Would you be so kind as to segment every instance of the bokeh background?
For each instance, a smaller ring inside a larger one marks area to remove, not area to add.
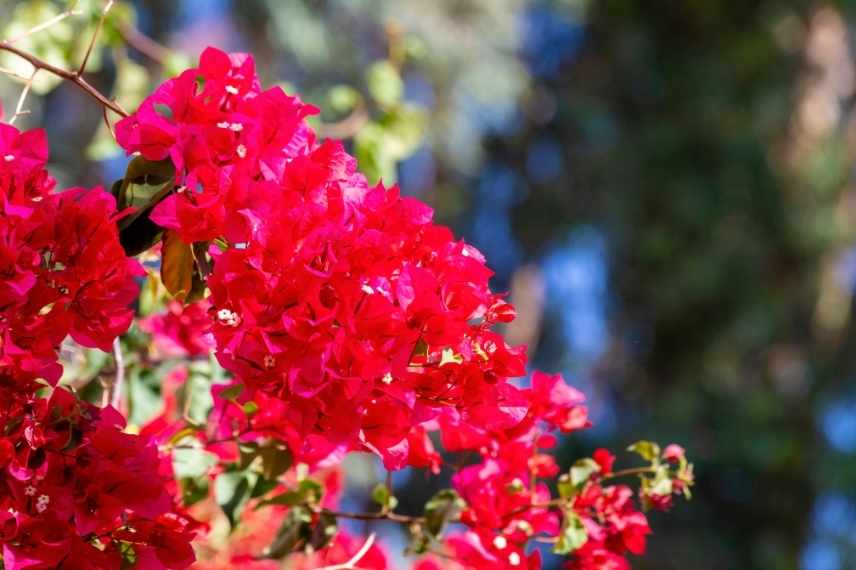
[[[495,272],[495,288],[508,291],[522,316],[505,332],[514,343],[529,343],[533,367],[565,373],[590,399],[595,427],[564,444],[563,464],[602,445],[618,449],[639,438],[682,442],[696,463],[698,479],[693,501],[652,517],[655,530],[648,554],[635,569],[778,569],[831,570],[856,568],[856,325],[852,312],[856,282],[856,66],[856,3],[848,1],[744,0],[657,2],[598,0],[152,0],[116,3],[90,65],[92,82],[115,93],[129,109],[161,78],[185,66],[207,45],[254,53],[267,84],[280,82],[322,108],[319,127],[324,135],[344,138],[372,179],[397,180],[405,194],[421,197],[436,209],[437,218],[485,252]],[[100,109],[76,90],[39,76],[15,124],[47,127],[52,147],[52,168],[63,184],[108,184],[122,176],[127,159],[118,154],[102,121]],[[103,2],[71,2],[81,14],[21,40],[20,46],[58,63],[78,61]],[[12,38],[70,7],[65,1],[0,1],[0,37]],[[395,478],[404,512],[432,492],[423,475],[403,473]],[[16,107],[22,85],[0,77],[0,95],[9,116]],[[14,70],[19,63],[3,56],[0,67]]]

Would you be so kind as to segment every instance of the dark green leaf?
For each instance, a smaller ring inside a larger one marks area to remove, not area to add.
[[[251,473],[240,471],[228,471],[219,475],[215,482],[215,497],[218,504],[226,515],[233,529],[250,496],[251,489],[255,482],[256,476]]]
[[[323,511],[319,516],[318,521],[312,529],[309,541],[310,545],[316,550],[323,548],[328,545],[337,531],[337,522],[335,516]]]
[[[464,501],[460,497],[457,492],[451,489],[444,489],[435,494],[426,504],[424,512],[426,521],[425,525],[427,530],[434,538],[438,538],[441,534],[446,523],[454,519],[465,505]]]
[[[311,532],[311,513],[306,507],[295,506],[289,510],[272,543],[264,552],[264,557],[272,559],[279,559],[300,548],[309,539]]]
[[[186,478],[179,481],[182,493],[182,503],[186,508],[198,502],[207,498],[209,493],[209,484],[207,476],[192,478]]]

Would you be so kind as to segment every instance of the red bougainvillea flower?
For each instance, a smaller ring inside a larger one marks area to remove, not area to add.
[[[0,423],[4,428],[0,448],[5,450],[0,475],[0,511],[3,515],[0,536],[5,568],[12,570],[27,568],[118,568],[130,555],[146,568],[185,568],[195,559],[190,544],[195,523],[175,509],[160,473],[160,459],[156,448],[141,437],[123,433],[124,419],[112,408],[101,409],[77,399],[65,389],[55,389],[48,400],[19,391],[19,383],[0,375]]]
[[[171,300],[163,313],[150,316],[140,321],[140,327],[145,331],[152,334],[155,349],[164,357],[193,357],[206,356],[214,349],[214,339],[210,333],[211,321],[208,312],[210,305],[207,300],[184,305],[177,301]]]
[[[24,383],[41,377],[53,384],[61,373],[56,354],[59,343],[68,335],[84,346],[109,350],[114,339],[128,328],[133,317],[130,306],[138,291],[134,278],[143,270],[135,260],[127,258],[119,242],[115,221],[117,215],[114,197],[102,190],[75,188],[51,195],[54,182],[43,169],[48,153],[43,131],[20,133],[11,126],[0,124],[0,370]]]

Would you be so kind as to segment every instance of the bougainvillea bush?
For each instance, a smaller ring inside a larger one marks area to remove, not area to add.
[[[508,346],[497,330],[515,318],[515,309],[487,284],[492,274],[480,252],[432,221],[431,208],[382,184],[370,186],[340,142],[319,139],[305,120],[317,110],[279,88],[262,88],[251,57],[208,48],[197,65],[159,86],[138,108],[115,124],[115,139],[131,158],[124,178],[107,188],[57,189],[48,171],[46,134],[0,124],[0,541],[4,568],[391,568],[397,564],[383,538],[344,521],[386,521],[401,525],[409,539],[405,552],[417,569],[541,568],[542,551],[560,553],[570,569],[629,569],[629,555],[643,555],[650,530],[644,509],[669,509],[674,495],[689,495],[693,471],[680,446],[639,441],[629,447],[637,464],[616,470],[612,453],[602,449],[562,471],[552,455],[558,437],[590,426],[583,396],[559,375],[527,371],[526,348]],[[338,506],[344,487],[343,460],[350,454],[373,454],[389,472],[410,468],[451,483],[415,512],[401,512],[390,476],[370,493],[376,509],[346,513]],[[62,356],[69,351],[106,364],[86,379],[86,367]],[[140,390],[157,394],[155,409],[140,410]]]

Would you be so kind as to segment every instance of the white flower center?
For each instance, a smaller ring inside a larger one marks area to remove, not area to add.
[[[220,323],[225,326],[236,327],[240,322],[240,317],[234,312],[226,308],[218,310],[217,314],[217,318]]]

